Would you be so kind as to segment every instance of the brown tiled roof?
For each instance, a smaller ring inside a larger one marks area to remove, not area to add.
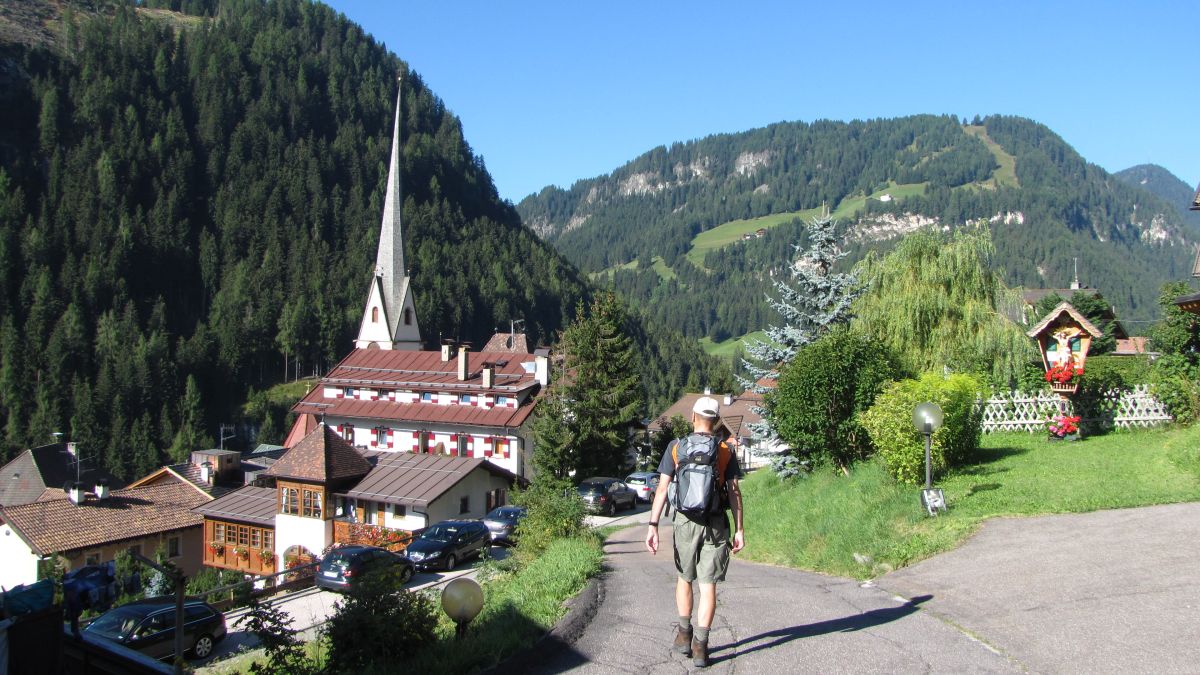
[[[1147,353],[1148,338],[1141,336],[1135,336],[1128,338],[1116,340],[1116,347],[1112,353],[1115,355],[1138,355]]]
[[[1069,303],[1064,301],[1057,306],[1050,312],[1036,325],[1027,332],[1028,337],[1035,337],[1045,330],[1053,321],[1057,320],[1062,313],[1067,313],[1090,335],[1094,338],[1102,337],[1103,333],[1097,328],[1085,317]]]
[[[201,478],[201,468],[188,462],[165,466],[131,483],[130,487],[154,484],[166,478],[184,481],[203,493],[214,497],[218,497],[236,488],[226,485],[218,484],[210,485]]]
[[[264,474],[277,477],[313,481],[322,483],[365,476],[372,467],[359,452],[327,426],[321,424],[275,462]]]
[[[275,488],[245,486],[214,500],[195,507],[194,511],[210,518],[235,521],[261,525],[274,525],[274,519],[277,509],[277,496]]]
[[[190,509],[210,499],[179,480],[113,491],[108,499],[100,502],[91,496],[80,505],[72,504],[67,498],[0,508],[0,515],[39,556],[70,551],[201,525],[202,517]]]
[[[465,405],[441,405],[429,403],[399,403],[381,400],[373,401],[350,399],[328,399],[323,397],[320,391],[315,390],[296,406],[302,411],[305,403],[314,402],[328,405],[322,410],[329,416],[353,419],[386,420],[398,423],[425,424],[434,423],[470,426],[482,426],[516,428],[520,426],[533,411],[533,405],[529,402],[514,408],[499,406],[490,408]]]
[[[513,474],[483,459],[422,454],[371,452],[368,455],[376,465],[367,476],[345,494],[350,497],[409,506],[427,506],[477,469],[482,469],[515,482],[518,478]]]
[[[458,356],[442,362],[440,351],[413,351],[366,349],[354,349],[322,379],[322,384],[391,388],[418,388],[431,391],[483,391],[481,366],[485,361],[496,364],[494,391],[522,391],[537,385],[534,375],[522,368],[522,355],[504,352],[481,352],[469,354],[470,370],[466,381],[458,381]]]
[[[481,351],[484,353],[512,353],[528,355],[530,352],[526,335],[522,333],[498,332],[490,338]]]
[[[761,421],[761,416],[754,411],[755,407],[761,406],[762,402],[760,395],[748,392],[734,397],[729,405],[724,405],[724,395],[708,394],[720,402],[720,423],[727,428],[733,437],[742,437],[748,434],[748,430],[744,429],[745,425]],[[648,428],[654,432],[663,429],[669,420],[677,414],[690,421],[693,407],[697,399],[705,395],[700,393],[687,393],[651,423]],[[769,385],[775,386],[772,380]]]
[[[0,468],[0,505],[15,505],[31,503],[42,499],[48,489],[61,491],[67,481],[74,481],[76,477],[74,458],[68,451],[65,443],[56,443],[26,450]],[[105,471],[84,468],[79,479],[90,489],[98,478],[106,478],[112,488],[124,485]]]

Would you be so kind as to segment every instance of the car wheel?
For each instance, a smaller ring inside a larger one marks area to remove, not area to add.
[[[615,515],[616,511],[616,507],[615,502],[608,502],[610,503],[606,506],[605,515],[611,517]]]
[[[451,554],[446,560],[446,571],[451,571],[455,568],[457,561],[455,555]]]
[[[196,640],[191,651],[195,659],[204,659],[212,653],[214,645],[213,639],[210,635],[202,634]]]
[[[413,567],[409,566],[405,566],[402,571],[400,575],[400,583],[404,584],[411,580],[415,574]]]

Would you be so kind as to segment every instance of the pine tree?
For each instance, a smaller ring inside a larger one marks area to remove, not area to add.
[[[836,326],[849,321],[851,305],[863,292],[854,273],[832,273],[833,265],[846,254],[839,249],[835,223],[829,216],[811,219],[807,225],[807,247],[783,273],[784,278],[774,282],[778,297],[768,297],[768,303],[782,317],[784,324],[766,328],[768,341],[757,340],[747,345],[746,350],[750,358],[743,360],[742,365],[750,377],[741,379],[743,386],[762,394],[774,386],[763,383],[778,381],[780,367],[790,361],[800,349],[818,339]],[[749,425],[754,435],[757,451],[772,454],[772,468],[783,478],[797,474],[802,469],[794,455],[779,451],[780,440],[765,408],[756,407],[754,411],[764,417],[761,422]]]
[[[627,450],[629,430],[638,420],[644,406],[644,394],[633,343],[627,334],[627,313],[614,293],[604,292],[595,299],[586,316],[580,317],[564,332],[563,339],[569,382],[565,389],[565,398],[577,449],[576,471],[579,478],[597,475],[615,475],[628,466]]]
[[[532,462],[535,476],[552,476],[559,479],[566,479],[578,463],[578,455],[575,431],[569,405],[560,386],[556,382],[539,403],[535,411],[532,427],[535,444]]]

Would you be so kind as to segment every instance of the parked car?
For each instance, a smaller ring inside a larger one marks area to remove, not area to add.
[[[110,610],[99,616],[83,630],[89,634],[107,639],[157,659],[171,658],[174,654],[175,598],[165,596],[136,601]],[[216,643],[220,642],[226,635],[226,626],[223,614],[207,603],[199,600],[187,600],[184,605],[184,648],[193,658],[202,659],[210,655]]]
[[[318,567],[313,583],[319,587],[339,591],[347,590],[353,580],[382,569],[399,566],[399,581],[404,584],[411,579],[415,573],[415,565],[406,557],[378,547],[359,545],[351,545],[337,548],[331,551],[323,557]]]
[[[631,488],[618,479],[610,477],[593,477],[585,480],[578,485],[577,491],[588,510],[610,516],[614,515],[618,509],[636,507],[637,495]]]
[[[527,515],[526,507],[508,505],[495,508],[484,517],[483,522],[488,529],[493,543],[515,544],[515,531],[519,521]]]
[[[638,499],[641,501],[651,502],[657,489],[659,478],[659,473],[646,471],[632,473],[624,481],[636,494]]]
[[[482,550],[490,545],[491,539],[488,528],[483,522],[474,520],[441,521],[428,528],[407,547],[407,554],[420,570],[439,567],[448,571],[454,569],[459,562],[471,556],[478,556]]]

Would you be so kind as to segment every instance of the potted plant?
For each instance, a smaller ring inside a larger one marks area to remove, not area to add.
[[[219,541],[214,540],[208,543],[208,548],[210,552],[214,555],[223,555],[224,551],[224,543]]]
[[[1075,365],[1071,360],[1050,366],[1045,375],[1045,380],[1051,384],[1052,391],[1065,393],[1074,393],[1077,389],[1084,373],[1084,369],[1080,366]]]
[[[261,562],[265,567],[274,567],[275,559],[274,551],[268,548],[264,548],[257,552]]]
[[[249,555],[249,551],[246,547],[242,546],[238,546],[233,551],[236,557],[240,559],[244,560],[248,559]]]
[[[1047,425],[1050,440],[1066,440],[1071,441],[1078,440],[1079,436],[1079,424],[1082,419],[1078,416],[1059,415],[1048,420]]]

